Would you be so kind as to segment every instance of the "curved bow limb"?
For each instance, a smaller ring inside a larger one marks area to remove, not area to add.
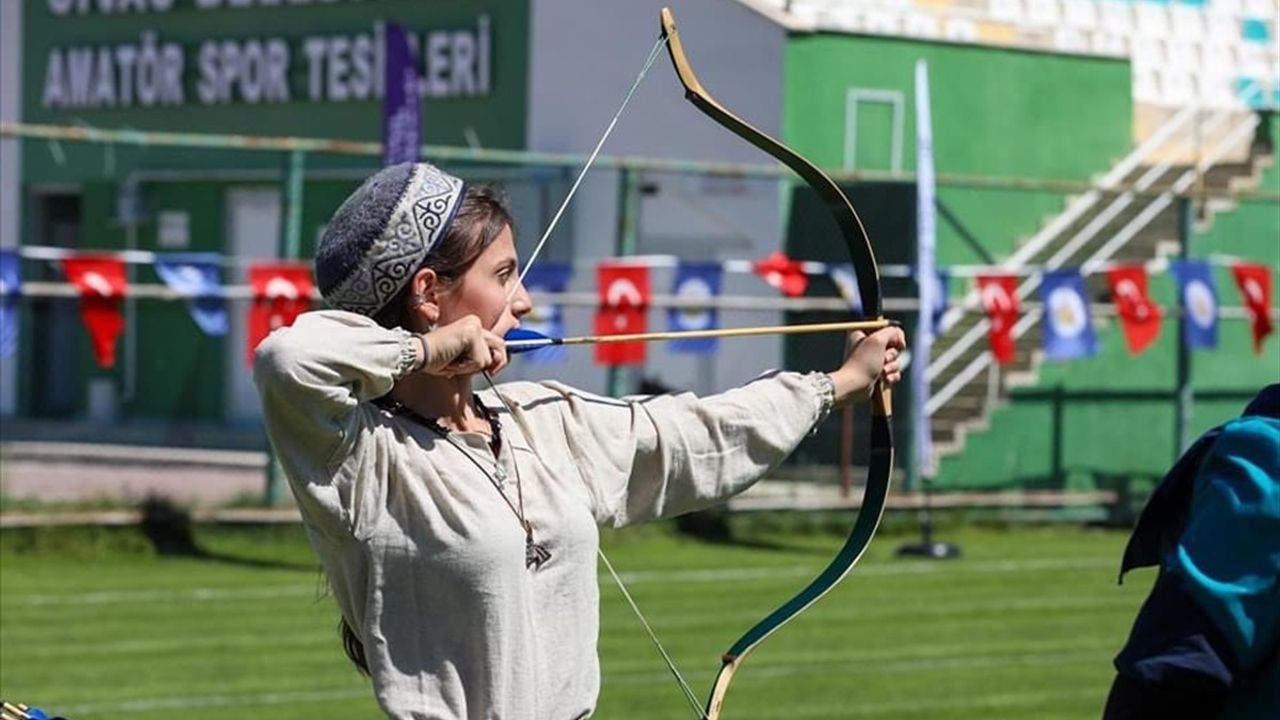
[[[736,670],[749,652],[773,632],[811,605],[843,579],[863,555],[880,522],[888,493],[893,462],[890,392],[880,383],[873,389],[869,468],[862,505],[852,531],[835,558],[801,591],[746,632],[725,654],[704,712],[706,720],[718,720],[726,694]],[[705,114],[727,129],[792,169],[822,198],[834,218],[851,259],[858,282],[865,319],[883,320],[879,275],[869,237],[860,219],[848,199],[832,179],[813,164],[783,144],[739,118],[712,97],[699,82],[686,55],[671,11],[665,7],[661,13],[661,30],[677,75],[685,89],[686,98]]]

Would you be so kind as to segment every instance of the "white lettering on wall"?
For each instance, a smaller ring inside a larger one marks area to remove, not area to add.
[[[297,94],[311,102],[363,102],[382,98],[383,41],[380,23],[368,31],[342,35],[311,36],[293,41],[285,38],[207,39],[190,49],[174,42],[162,42],[155,31],[143,31],[136,42],[109,45],[53,47],[48,51],[41,100],[45,109],[145,108],[184,105],[188,88],[202,105],[284,103],[294,99],[291,72],[295,52],[305,67],[297,75]],[[421,78],[419,88],[424,97],[436,99],[481,96],[491,93],[491,44],[489,16],[480,16],[473,27],[430,30],[409,36],[417,54]],[[93,12],[138,12],[171,8],[174,0],[47,0],[50,11],[57,15]],[[206,9],[271,4],[272,0],[193,0],[197,7]],[[339,0],[273,0],[280,5]],[[189,51],[192,59],[190,73],[185,62]]]
[[[202,104],[211,105],[241,101],[252,104],[289,102],[291,96],[288,84],[289,52],[287,41],[280,38],[271,38],[264,40],[209,40],[202,43],[198,52],[198,67],[197,96]]]
[[[63,16],[72,14],[87,15],[95,12],[105,15],[120,13],[127,13],[168,12],[173,6],[173,0],[48,0],[47,4],[51,13],[58,16]]]
[[[180,46],[175,43],[158,43],[155,33],[143,32],[137,45],[55,48],[51,49],[47,58],[42,103],[45,108],[60,109],[182,105],[185,101],[183,83],[184,57]]]

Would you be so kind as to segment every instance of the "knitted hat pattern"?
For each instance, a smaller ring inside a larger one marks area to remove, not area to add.
[[[324,299],[333,308],[373,316],[403,289],[431,251],[446,233],[466,189],[463,181],[427,163],[404,163],[384,168],[367,180],[344,201],[325,228],[316,251],[315,272],[318,286]]]

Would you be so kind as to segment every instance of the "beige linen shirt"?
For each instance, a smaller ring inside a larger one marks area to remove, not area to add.
[[[363,316],[337,310],[304,313],[292,326],[275,331],[257,348],[255,367],[268,433],[295,495],[312,544],[322,562],[341,612],[363,641],[378,704],[389,717],[399,719],[571,720],[590,716],[599,691],[597,549],[599,524],[619,526],[704,508],[741,491],[781,462],[830,409],[830,380],[823,374],[774,373],[727,392],[702,398],[687,393],[621,400],[597,396],[557,383],[516,382],[500,386],[511,412],[490,392],[479,393],[485,405],[498,411],[503,442],[496,458],[482,434],[451,432],[455,446],[412,417],[390,413],[371,402],[389,392],[397,379],[413,368],[413,338],[402,330],[386,330]],[[505,471],[507,496],[515,503],[519,476],[526,516],[551,557],[539,570],[525,569],[525,535],[514,513],[491,482]]]

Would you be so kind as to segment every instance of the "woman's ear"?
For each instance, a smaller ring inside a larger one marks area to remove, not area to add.
[[[440,279],[433,269],[421,268],[410,278],[408,305],[408,316],[414,332],[425,332],[438,324],[440,315],[439,297],[441,289]]]

